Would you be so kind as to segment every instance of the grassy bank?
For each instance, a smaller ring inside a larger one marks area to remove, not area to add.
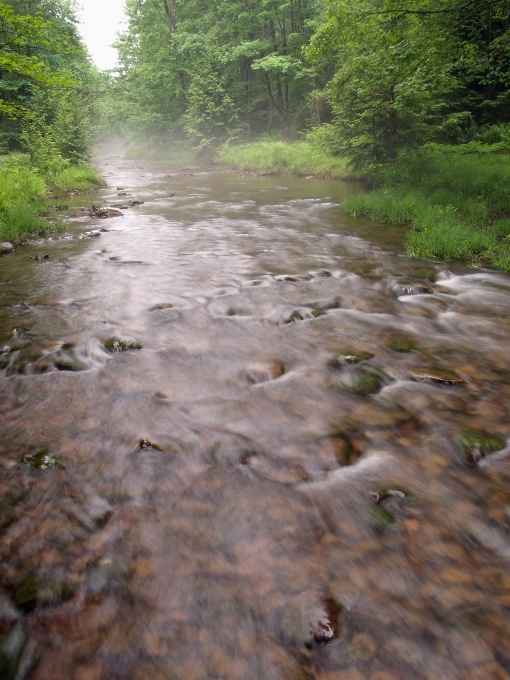
[[[375,189],[369,193],[360,194],[346,201],[345,206],[350,215],[367,217],[382,222],[406,224],[411,227],[406,240],[407,252],[416,257],[466,261],[476,265],[487,266],[510,271],[510,154],[498,147],[479,148],[434,146],[414,155],[401,158],[398,163],[377,172],[370,178]]]
[[[43,172],[37,171],[31,164],[29,156],[22,154],[12,154],[0,157],[0,241],[18,242],[33,233],[40,233],[50,228],[49,224],[40,216],[47,212],[52,197],[61,196],[72,190],[85,191],[101,186],[103,181],[95,170],[87,166],[71,166],[63,164]]]
[[[291,143],[267,141],[262,141],[236,146],[225,146],[220,149],[216,157],[217,161],[234,169],[257,172],[263,174],[275,173],[302,176],[313,176],[338,179],[345,179],[352,178],[352,174],[348,171],[346,163],[343,159],[327,155],[324,151],[306,142],[295,142]]]

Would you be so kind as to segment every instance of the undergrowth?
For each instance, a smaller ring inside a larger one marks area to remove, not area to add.
[[[10,241],[14,242],[22,240],[32,233],[41,233],[51,227],[41,216],[47,209],[49,200],[54,196],[61,195],[72,190],[86,191],[102,185],[103,181],[95,170],[86,165],[73,166],[64,163],[58,168],[44,172],[34,167],[28,155],[22,154],[0,155],[0,241]]]
[[[510,271],[510,155],[506,153],[491,153],[470,149],[463,153],[456,148],[434,145],[418,153],[402,156],[397,163],[374,172],[369,179],[374,191],[357,195],[345,202],[345,207],[352,216],[365,216],[380,222],[405,224],[411,226],[406,238],[407,253],[416,257],[466,261],[479,266],[488,266]]]

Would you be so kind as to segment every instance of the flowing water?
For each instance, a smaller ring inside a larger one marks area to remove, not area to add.
[[[412,259],[403,254],[401,229],[348,218],[338,204],[357,187],[323,180],[244,176],[219,172],[167,172],[112,156],[101,161],[109,187],[97,195],[74,197],[68,216],[83,204],[110,205],[132,200],[145,202],[112,219],[67,219],[64,232],[27,245],[0,260],[0,678],[7,680],[281,680],[499,680],[510,677],[510,456],[507,440],[510,436],[510,278],[500,273]]]

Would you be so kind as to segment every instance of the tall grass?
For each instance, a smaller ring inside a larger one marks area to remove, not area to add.
[[[381,222],[407,224],[411,227],[406,239],[407,251],[413,256],[451,260],[464,260],[476,265],[490,266],[510,271],[510,155],[478,152],[463,154],[448,148],[435,146],[416,154],[402,157],[399,162],[379,170],[369,178],[375,189],[371,193],[359,194],[345,202],[345,207],[350,214],[368,217]]]
[[[340,158],[330,156],[320,149],[307,142],[297,142],[289,143],[278,141],[260,141],[237,146],[223,146],[217,154],[216,160],[223,164],[236,169],[268,174],[270,173],[289,174],[300,176],[314,176],[338,179],[346,179],[353,176],[348,170],[346,161]]]
[[[43,174],[32,166],[29,155],[19,154],[0,155],[0,241],[19,241],[35,232],[39,233],[48,229],[50,225],[39,216],[46,211],[49,199],[53,196],[72,190],[87,190],[101,185],[102,181],[97,172],[87,166],[73,166],[63,165],[59,171]]]

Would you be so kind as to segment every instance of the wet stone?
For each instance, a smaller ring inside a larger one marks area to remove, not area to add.
[[[104,346],[107,352],[112,353],[119,353],[136,350],[141,350],[143,346],[135,341],[128,340],[122,339],[114,336],[109,338],[104,342]]]
[[[55,359],[54,362],[55,367],[60,371],[69,372],[77,372],[81,371],[86,370],[87,366],[75,358],[71,356],[66,354],[62,354]]]
[[[372,359],[374,355],[370,353],[361,351],[352,351],[348,350],[337,354],[336,354],[328,361],[328,365],[332,368],[338,369],[346,366],[360,363]]]
[[[335,387],[360,396],[366,396],[378,393],[384,385],[389,384],[392,380],[383,371],[371,366],[362,366],[345,369],[336,382]]]
[[[420,281],[416,282],[406,280],[402,280],[397,282],[392,289],[396,297],[401,297],[411,295],[432,294],[433,292],[432,288]]]
[[[423,382],[450,387],[462,386],[462,385],[466,384],[465,381],[453,372],[442,369],[419,368],[411,371],[411,379],[418,382]]]
[[[46,578],[42,578],[33,573],[29,573],[17,584],[14,597],[14,601],[17,607],[25,613],[29,613],[34,610],[37,606],[52,606],[70,600],[74,595],[74,588],[67,583],[62,581],[56,581]]]
[[[45,253],[39,253],[32,259],[35,259],[37,261],[44,261],[50,259],[50,255]]]
[[[48,448],[43,448],[32,455],[27,455],[22,458],[21,462],[29,465],[34,470],[46,470],[50,468],[66,469],[62,462],[49,453]]]
[[[354,464],[362,456],[363,450],[363,444],[364,438],[362,432],[352,429],[344,429],[333,433],[329,439],[333,447],[334,454],[340,466],[345,466]]]
[[[415,416],[398,405],[391,403],[381,405],[376,403],[369,403],[356,407],[350,414],[349,419],[352,423],[365,429],[372,430],[386,430],[391,428],[416,427],[420,424],[416,422]]]
[[[151,311],[155,311],[162,310],[171,309],[175,306],[174,305],[170,303],[161,303],[153,306],[148,310]]]
[[[0,255],[9,254],[13,252],[14,250],[14,245],[9,242],[1,242],[0,245]]]
[[[300,280],[297,277],[289,275],[279,275],[275,277],[275,280],[279,282],[296,282]]]
[[[483,459],[489,455],[503,449],[506,444],[505,440],[500,437],[483,432],[465,431],[458,439],[456,443],[459,449],[463,455],[467,463],[470,467],[474,467]]]
[[[393,351],[402,352],[410,352],[419,349],[419,347],[414,338],[408,335],[402,334],[396,334],[383,339],[383,345],[389,349]]]
[[[331,298],[333,299],[318,300],[313,303],[313,307],[320,310],[325,311],[341,308],[341,300],[337,298]]]
[[[309,636],[307,641],[307,645],[329,643],[339,638],[342,632],[342,618],[341,620],[342,607],[332,596],[328,595],[323,597],[320,603],[309,614]]]
[[[282,363],[278,362],[273,362],[271,363],[266,363],[254,364],[248,367],[245,372],[246,377],[249,383],[254,384],[258,384],[270,381],[282,376],[285,372],[285,369]]]

